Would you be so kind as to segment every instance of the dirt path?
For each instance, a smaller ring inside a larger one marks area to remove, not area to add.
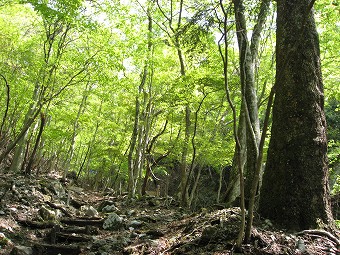
[[[243,246],[239,253],[234,252],[234,244],[237,236],[240,219],[240,213],[239,208],[214,208],[204,209],[199,212],[191,213],[179,207],[175,200],[168,198],[145,197],[137,200],[132,200],[124,196],[115,195],[113,191],[104,194],[85,190],[69,183],[63,183],[56,177],[47,176],[39,178],[27,179],[21,176],[6,175],[0,177],[0,248],[0,254],[36,255],[47,254],[105,255],[114,254],[287,254],[319,254],[335,255],[340,254],[338,239],[319,231],[296,234],[285,233],[274,229],[269,221],[258,222],[253,231],[251,244]]]

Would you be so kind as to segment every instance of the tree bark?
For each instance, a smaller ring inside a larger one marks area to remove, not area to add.
[[[273,108],[273,121],[267,161],[262,185],[260,203],[260,212],[262,216],[270,219],[287,229],[300,230],[318,227],[319,223],[331,224],[332,220],[329,198],[326,123],[324,112],[324,99],[320,60],[319,42],[313,14],[310,10],[312,4],[307,0],[296,1],[290,0],[278,0],[277,15],[276,78],[276,95]]]
[[[170,152],[164,154],[159,157],[155,160],[153,160],[153,158],[151,154],[153,147],[153,146],[159,137],[165,133],[168,122],[168,120],[167,119],[161,131],[155,136],[154,136],[148,144],[147,148],[146,149],[146,170],[143,182],[141,193],[144,196],[146,193],[146,191],[148,180],[152,173],[152,168],[158,165],[158,164],[163,158],[167,157],[167,156]]]
[[[187,174],[185,188],[185,197],[186,199],[185,204],[190,208],[194,197],[200,176],[201,170],[203,167],[202,165],[198,166],[199,168],[197,176],[197,178],[193,178],[193,173],[196,166],[196,157],[197,157],[195,140],[197,132],[198,120],[198,115],[204,101],[208,94],[205,94],[200,102],[198,107],[196,111],[195,110],[194,121],[194,127],[193,134],[191,139],[191,143],[193,151],[192,154],[192,158],[188,173]],[[191,190],[190,191],[191,182],[193,179],[193,186]]]
[[[85,89],[83,93],[82,99],[78,109],[77,115],[75,120],[74,120],[72,133],[70,146],[68,150],[67,157],[64,168],[63,177],[63,179],[66,179],[67,174],[70,168],[71,162],[74,156],[75,144],[76,138],[78,134],[79,122],[80,116],[84,113],[87,100],[89,92],[92,89],[89,87],[89,83],[87,83]]]
[[[41,113],[41,120],[40,127],[36,140],[33,150],[26,168],[25,170],[25,174],[27,175],[31,175],[31,172],[35,157],[37,151],[41,138],[45,124],[45,117],[43,113]]]
[[[6,88],[6,97],[7,95],[6,102],[6,107],[3,118],[1,123],[0,130],[0,143],[2,138],[3,132],[3,128],[7,118],[9,108],[10,98],[10,87],[8,82],[6,78],[1,73],[0,76],[4,80]]]
[[[145,160],[145,156],[147,144],[148,143],[151,123],[152,95],[152,77],[153,75],[151,59],[152,59],[153,45],[152,39],[153,27],[151,8],[148,5],[147,12],[148,23],[147,44],[147,56],[141,77],[141,80],[136,97],[135,116],[134,128],[133,129],[128,157],[128,164],[129,178],[128,189],[130,197],[134,197],[137,191],[141,196],[142,190],[142,172]],[[143,97],[143,103],[140,102],[140,97]],[[148,84],[148,88],[144,87]],[[151,5],[151,2],[147,3]]]
[[[67,44],[66,41],[67,35],[70,29],[70,25],[67,25],[63,28],[64,23],[59,20],[51,21],[44,20],[45,32],[45,39],[43,47],[44,57],[44,63],[39,71],[39,79],[35,81],[34,90],[32,96],[32,101],[26,114],[25,117],[22,129],[15,143],[13,143],[8,147],[7,151],[0,156],[0,163],[6,155],[16,146],[12,163],[9,170],[13,172],[18,172],[23,164],[25,152],[25,146],[28,133],[31,126],[35,118],[40,112],[42,106],[59,94],[65,87],[65,86],[57,93],[53,94],[54,87],[50,84],[54,84],[53,78],[65,49]],[[57,52],[54,57],[52,56],[53,48],[57,46]],[[46,98],[48,89],[52,90],[50,98]],[[84,69],[82,71],[75,75],[71,80],[82,72]],[[71,85],[68,82],[66,86]]]
[[[136,145],[138,132],[139,120],[140,103],[139,100],[138,95],[136,95],[135,104],[135,116],[134,125],[131,138],[130,147],[128,157],[128,176],[129,174],[128,183],[128,188],[130,198],[135,196],[135,189],[134,185],[135,181],[134,166],[134,162],[133,158],[134,152]]]
[[[257,21],[252,34],[251,41],[248,40],[247,33],[247,24],[244,10],[245,8],[242,0],[234,0],[234,8],[238,43],[239,49],[239,57],[240,75],[242,98],[238,129],[238,134],[241,144],[246,144],[245,154],[240,155],[245,158],[246,164],[244,168],[245,172],[245,194],[247,203],[250,200],[252,183],[255,177],[257,157],[258,157],[258,148],[260,140],[260,128],[258,110],[258,103],[255,79],[255,67],[258,57],[258,52],[260,37],[262,31],[268,14],[269,6],[269,0],[263,0],[261,3],[260,10],[257,19]],[[228,185],[228,189],[226,197],[227,204],[231,204],[240,194],[239,183],[239,178],[237,169],[236,156],[237,153],[235,148],[235,154],[233,163],[232,174]]]
[[[235,158],[237,161],[238,174],[239,178],[240,195],[240,199],[241,219],[238,236],[236,242],[236,248],[240,250],[242,243],[244,234],[245,224],[245,205],[244,182],[244,174],[243,176],[244,170],[243,168],[244,164],[244,158],[241,156],[244,152],[244,145],[240,143],[240,140],[238,135],[237,122],[237,112],[231,97],[229,88],[228,71],[228,31],[227,27],[228,21],[228,16],[222,0],[220,0],[220,8],[222,9],[224,16],[223,25],[223,29],[221,29],[222,34],[222,38],[219,42],[219,52],[223,63],[224,83],[227,99],[229,105],[232,110],[233,116],[233,134],[236,146],[236,153]],[[224,50],[222,47],[221,42],[224,38]]]
[[[190,115],[190,109],[189,105],[186,105],[185,113],[185,132],[184,143],[182,149],[181,155],[180,174],[180,200],[182,205],[186,206],[186,201],[188,201],[188,197],[186,191],[186,184],[188,176],[187,166],[188,146],[189,148],[190,129],[191,124]]]

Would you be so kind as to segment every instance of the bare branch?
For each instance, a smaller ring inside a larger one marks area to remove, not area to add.
[[[3,129],[4,124],[6,120],[9,108],[10,96],[10,88],[9,84],[4,75],[0,74],[0,75],[3,79],[5,83],[5,85],[7,89],[7,94],[6,107],[5,111],[1,125],[0,130],[0,139],[1,137],[1,136]]]

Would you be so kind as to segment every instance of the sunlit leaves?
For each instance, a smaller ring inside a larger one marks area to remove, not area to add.
[[[75,156],[71,165],[76,171],[84,159],[88,147],[93,140],[91,159],[88,163],[89,169],[102,168],[105,173],[113,169],[121,169],[122,176],[126,175],[127,165],[126,152],[128,148],[134,119],[134,102],[141,79],[141,73],[149,57],[149,71],[154,73],[150,85],[144,92],[151,92],[153,110],[152,115],[151,138],[161,130],[166,120],[170,121],[167,128],[154,147],[152,153],[161,154],[171,149],[169,160],[178,161],[183,144],[185,107],[189,106],[192,113],[190,121],[194,121],[194,112],[198,109],[200,101],[206,96],[197,117],[197,134],[195,141],[197,148],[197,162],[216,166],[230,163],[235,146],[231,134],[231,111],[226,103],[223,79],[223,68],[217,46],[217,42],[220,36],[215,10],[216,5],[210,1],[184,1],[182,19],[178,24],[180,1],[138,1],[24,0],[21,5],[9,0],[0,5],[0,71],[10,82],[12,99],[10,107],[10,118],[8,126],[12,134],[17,132],[24,116],[20,113],[27,111],[35,84],[39,83],[47,88],[48,95],[53,95],[71,81],[64,91],[56,96],[44,110],[48,113],[48,122],[44,132],[45,142],[44,153],[50,155],[60,150],[60,163],[67,159],[67,150],[71,143],[72,129],[86,86],[90,86],[86,107],[80,116],[75,145]],[[336,1],[316,1],[316,8],[321,41],[323,72],[327,99],[331,97],[339,101],[339,29],[339,8]],[[273,18],[262,35],[260,60],[256,65],[260,105],[265,105],[269,89],[274,82],[275,65],[274,61],[275,29]],[[229,56],[228,79],[232,98],[239,109],[240,94],[237,46],[234,31],[229,36]],[[42,77],[47,74],[44,46],[51,38],[46,38],[46,24],[62,28],[70,26],[61,55],[58,59],[58,42],[63,33],[55,33],[55,39],[47,67],[58,66],[50,82],[44,83]],[[153,24],[152,39],[152,56],[148,56],[148,23],[147,10],[148,6],[152,11]],[[250,21],[256,17],[259,2],[250,3],[246,7]],[[185,61],[186,75],[181,76],[178,55],[178,48],[182,50]],[[6,99],[2,89],[0,95],[2,102]],[[190,146],[189,157],[193,153]],[[73,78],[81,70],[81,74]],[[98,125],[97,135],[94,134]],[[228,22],[232,26],[234,21]]]
[[[55,19],[55,18],[64,20],[72,18],[74,18],[78,15],[79,11],[79,9],[82,5],[83,0],[74,0],[70,1],[64,0],[23,0],[22,3],[27,3],[31,4],[36,11],[37,11],[47,19],[51,20]]]
[[[340,99],[340,71],[340,50],[340,2],[336,0],[334,1],[316,1],[315,5],[316,13],[316,18],[320,40],[321,56],[321,61],[323,69],[323,76],[326,93],[326,97],[334,97],[339,103]]]

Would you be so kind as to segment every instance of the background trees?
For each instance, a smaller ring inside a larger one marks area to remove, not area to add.
[[[273,51],[275,44],[274,8],[268,10],[268,15],[262,15],[268,1],[260,1],[252,4],[237,2],[246,15],[242,15],[230,5],[221,10],[219,1],[105,1],[101,2],[61,1],[6,1],[0,5],[0,67],[1,81],[0,100],[4,107],[9,101],[9,108],[1,107],[0,112],[3,120],[1,128],[0,151],[1,169],[19,172],[26,168],[33,153],[35,159],[31,168],[33,174],[54,171],[66,177],[68,172],[74,171],[81,181],[96,188],[110,187],[123,191],[129,190],[131,196],[140,196],[145,189],[155,189],[159,184],[163,194],[179,195],[183,204],[192,208],[199,204],[214,203],[221,200],[217,193],[232,190],[233,176],[229,167],[233,162],[235,146],[233,135],[233,114],[226,100],[224,82],[225,74],[228,79],[230,94],[238,116],[245,116],[245,102],[249,100],[248,111],[252,112],[248,126],[248,139],[254,130],[258,144],[258,131],[262,131],[265,107],[274,78],[275,68]],[[333,171],[332,180],[336,189],[337,169],[339,160],[338,111],[339,104],[338,64],[339,21],[336,2],[317,1],[316,10],[316,21],[320,34],[322,59],[326,97],[326,116],[329,120],[330,156]],[[256,155],[251,146],[253,139],[241,142],[247,150],[253,174]],[[224,71],[217,44],[223,44],[225,39],[228,68]],[[34,154],[40,123],[38,116],[41,111],[47,119],[39,143]],[[226,24],[226,36],[220,40],[223,31],[222,26],[225,15],[229,17]],[[210,179],[217,185],[214,190],[206,184]],[[236,119],[240,130],[246,118]],[[251,183],[251,175],[246,174],[246,183]],[[249,89],[245,95],[246,81]],[[238,195],[237,187],[232,193]],[[246,74],[241,80],[240,74]]]

